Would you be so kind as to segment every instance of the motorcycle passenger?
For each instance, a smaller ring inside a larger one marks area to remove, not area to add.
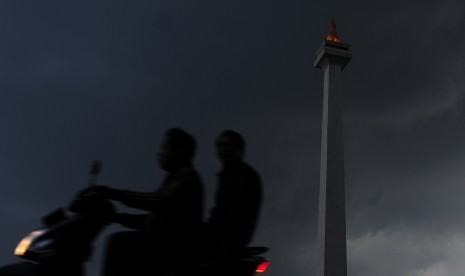
[[[218,158],[222,164],[222,170],[217,174],[218,178],[218,182],[215,205],[206,224],[206,238],[211,258],[218,264],[239,255],[251,241],[256,227],[260,208],[262,201],[262,188],[260,178],[258,174],[251,166],[244,162],[245,148],[246,146],[245,141],[239,133],[229,130],[225,130],[216,138],[216,153]]]
[[[139,215],[119,213],[114,216],[112,221],[138,231],[128,231],[113,233],[108,239],[104,259],[103,276],[130,275],[159,275],[175,267],[174,261],[182,259],[184,263],[192,255],[198,239],[198,230],[201,224],[203,203],[203,190],[201,178],[192,165],[196,144],[194,138],[183,130],[173,128],[167,131],[164,140],[159,149],[157,156],[159,167],[166,172],[166,176],[160,187],[153,192],[138,192],[115,189],[104,186],[97,186],[94,190],[112,200],[118,201],[130,207],[146,211],[146,214]]]

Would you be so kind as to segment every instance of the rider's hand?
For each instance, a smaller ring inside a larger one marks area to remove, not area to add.
[[[111,192],[112,189],[106,186],[101,185],[97,185],[97,186],[92,187],[92,191],[97,194],[101,196],[106,198],[110,198]]]
[[[122,194],[122,190],[116,189],[101,185],[97,185],[99,186],[94,186],[92,189],[92,191],[100,196],[101,196],[108,199],[120,201],[121,199]]]
[[[99,185],[95,186],[89,187],[83,190],[79,193],[78,194],[78,198],[100,197],[101,197],[112,200],[121,201],[124,196],[124,192],[122,190],[116,189],[101,185]]]
[[[97,185],[99,186],[94,186],[86,188],[82,190],[78,193],[78,197],[80,198],[84,198],[97,196],[101,196],[106,198],[109,197],[110,191],[108,191],[112,189],[102,185]]]

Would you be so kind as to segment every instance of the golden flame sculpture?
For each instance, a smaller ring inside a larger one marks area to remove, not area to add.
[[[334,42],[341,42],[341,41],[338,35],[335,23],[333,19],[331,19],[331,24],[329,32],[327,36],[326,40]]]

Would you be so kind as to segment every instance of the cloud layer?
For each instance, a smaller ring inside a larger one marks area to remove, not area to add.
[[[0,243],[0,259],[6,263],[16,261],[9,251],[19,238],[37,226],[41,215],[67,203],[73,194],[86,185],[88,165],[95,158],[103,159],[105,169],[100,182],[111,186],[146,190],[156,188],[164,173],[154,168],[153,155],[166,127],[179,126],[193,133],[200,143],[196,164],[206,183],[207,207],[211,205],[219,163],[214,159],[213,138],[225,127],[243,132],[248,142],[247,160],[260,172],[265,184],[265,202],[255,243],[272,248],[267,255],[273,260],[267,275],[314,275],[321,130],[322,72],[312,67],[314,54],[326,33],[330,17],[335,17],[342,40],[353,44],[353,59],[344,73],[344,94],[349,275],[460,276],[465,270],[460,260],[465,254],[463,209],[465,150],[464,106],[465,38],[461,34],[465,26],[465,4],[459,0],[411,2],[399,1],[362,1],[356,6],[348,1],[291,1],[285,5],[280,1],[235,1],[229,2],[180,0],[171,2],[141,1],[131,4],[118,1],[93,3],[69,3],[0,1],[0,31],[3,41],[0,45],[0,125],[3,131],[0,137],[0,221],[6,221]],[[89,269],[95,276],[100,258],[98,253]]]

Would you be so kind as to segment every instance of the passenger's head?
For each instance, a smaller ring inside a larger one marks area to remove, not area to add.
[[[234,131],[230,130],[225,130],[219,134],[216,140],[216,148],[217,156],[222,163],[226,164],[239,162],[243,160],[245,153],[245,148],[246,146],[245,141],[242,136],[238,133]]]
[[[188,166],[192,165],[192,161],[195,154],[196,147],[196,143],[194,138],[189,134],[181,129],[175,128],[171,128],[166,131],[165,137],[160,146],[157,156],[158,161],[161,168],[167,171],[170,171],[179,167],[188,165]]]

